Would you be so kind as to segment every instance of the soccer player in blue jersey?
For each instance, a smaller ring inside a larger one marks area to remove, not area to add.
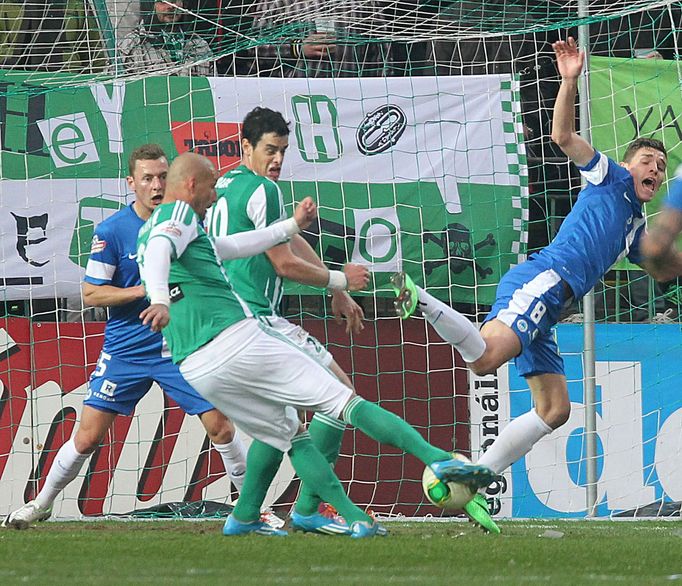
[[[42,489],[36,498],[8,516],[5,525],[21,529],[50,516],[54,499],[75,478],[88,458],[101,443],[117,415],[130,415],[154,381],[188,414],[199,416],[215,449],[220,453],[226,470],[237,489],[241,489],[245,471],[246,451],[232,423],[194,390],[184,379],[168,355],[162,357],[162,336],[141,323],[139,315],[148,306],[136,259],[137,238],[139,230],[163,198],[169,165],[165,153],[158,145],[148,144],[135,149],[130,156],[128,183],[135,194],[135,201],[104,221],[96,228],[83,285],[84,300],[88,305],[110,308],[103,348],[96,367],[89,381],[87,394],[76,433],[59,450]],[[274,522],[271,514],[267,521]]]
[[[641,204],[652,200],[664,180],[667,162],[666,150],[660,140],[639,139],[630,144],[620,165],[596,150],[575,131],[575,102],[578,78],[583,68],[584,57],[573,38],[553,44],[562,80],[553,115],[552,139],[578,168],[587,183],[554,240],[545,248],[508,272],[499,283],[496,300],[480,331],[464,316],[417,287],[403,272],[393,276],[393,284],[397,294],[396,307],[402,318],[409,317],[418,306],[426,319],[443,339],[454,345],[471,369],[479,375],[493,373],[505,362],[514,359],[518,373],[526,379],[533,395],[534,409],[508,424],[478,462],[499,474],[531,450],[534,444],[567,421],[571,410],[564,368],[553,333],[553,327],[559,319],[562,308],[584,296],[619,258],[626,257],[633,262],[641,264],[640,243],[645,224]],[[485,500],[478,494],[467,513],[475,518],[477,513],[474,507],[487,508]]]

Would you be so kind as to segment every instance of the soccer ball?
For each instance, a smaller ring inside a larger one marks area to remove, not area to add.
[[[422,476],[422,485],[425,496],[433,505],[446,511],[460,510],[475,496],[475,491],[465,484],[453,482],[444,483],[439,480],[428,466],[426,466]],[[466,457],[457,453],[453,453],[453,457],[468,463],[471,461]]]

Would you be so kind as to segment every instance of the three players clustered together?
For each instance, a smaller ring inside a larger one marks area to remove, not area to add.
[[[102,353],[91,378],[77,432],[59,451],[37,497],[5,518],[4,526],[23,528],[50,516],[53,502],[99,445],[118,414],[130,414],[155,380],[187,413],[198,415],[240,496],[222,531],[226,535],[286,535],[278,518],[262,508],[265,496],[286,452],[303,484],[289,521],[294,530],[359,538],[387,535],[384,527],[351,501],[333,471],[347,423],[375,439],[418,457],[443,482],[460,482],[480,490],[568,419],[570,408],[564,366],[552,331],[564,307],[584,296],[620,257],[626,256],[663,280],[682,274],[682,257],[673,244],[682,227],[682,177],[673,180],[667,206],[656,226],[645,237],[642,204],[652,200],[665,178],[667,154],[660,140],[638,138],[627,149],[620,166],[596,150],[574,131],[574,105],[584,57],[571,38],[553,45],[562,82],[554,108],[552,138],[579,169],[587,184],[553,242],[507,273],[499,283],[496,300],[480,331],[464,316],[427,293],[402,272],[392,276],[398,314],[406,319],[418,309],[442,338],[454,346],[477,375],[491,373],[511,358],[531,389],[535,408],[509,423],[475,465],[427,442],[404,420],[357,395],[350,380],[320,342],[279,314],[283,278],[330,290],[335,318],[345,320],[348,333],[362,330],[363,311],[346,292],[364,289],[370,283],[367,268],[349,262],[342,271],[328,270],[300,233],[317,216],[313,199],[305,198],[287,220],[278,183],[290,128],[279,112],[257,107],[245,117],[242,129],[242,164],[218,179],[211,161],[193,153],[180,154],[169,167],[165,153],[156,145],[144,145],[130,154],[128,183],[136,197],[133,203],[97,226],[83,288],[86,303],[111,308]],[[499,533],[482,493],[465,505],[465,513],[486,531]],[[234,425],[252,438],[248,456]],[[315,413],[306,430],[298,415],[302,410]],[[321,503],[330,503],[339,514],[321,513]]]

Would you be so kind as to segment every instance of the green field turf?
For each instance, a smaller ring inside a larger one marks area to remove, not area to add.
[[[281,584],[571,584],[682,584],[682,521],[592,522],[502,522],[502,536],[484,535],[467,523],[390,522],[390,537],[355,541],[348,538],[293,534],[286,538],[251,537],[227,538],[220,533],[222,523],[214,521],[190,522],[162,521],[132,522],[105,521],[97,522],[47,522],[25,531],[0,530],[0,584]]]

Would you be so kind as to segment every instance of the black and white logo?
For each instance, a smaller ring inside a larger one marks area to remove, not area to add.
[[[357,146],[361,153],[370,156],[384,152],[396,144],[404,132],[407,125],[407,118],[404,112],[398,107],[394,105],[384,105],[367,114],[358,128],[356,134]]]
[[[47,240],[47,235],[46,231],[48,222],[48,213],[37,216],[19,216],[10,211],[16,222],[17,238],[16,249],[20,257],[26,262],[32,266],[41,267],[48,263],[49,259],[41,261],[36,256],[46,256],[49,252],[48,248],[38,246]]]
[[[170,301],[173,303],[178,301],[184,298],[184,293],[183,293],[179,284],[169,283],[169,291]]]

